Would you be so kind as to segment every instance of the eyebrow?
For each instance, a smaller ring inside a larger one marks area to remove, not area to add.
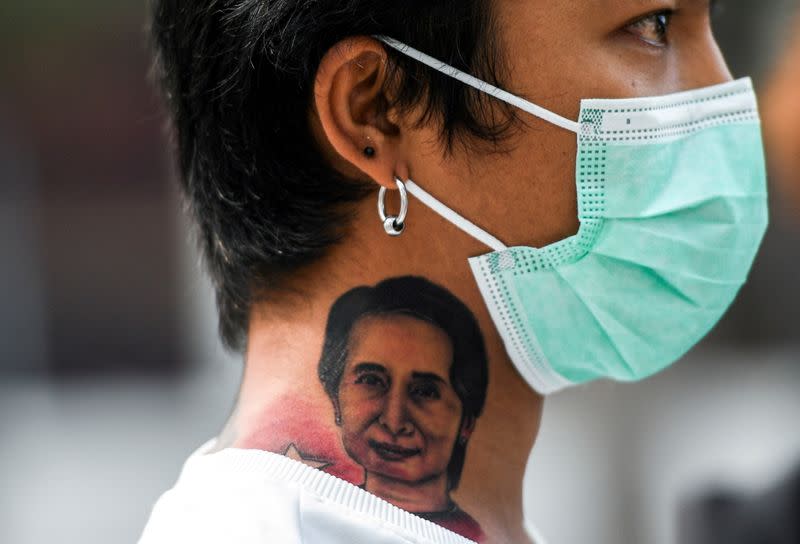
[[[385,374],[388,373],[385,367],[377,363],[369,362],[363,362],[356,365],[353,371],[357,373],[370,372],[380,372]]]
[[[424,379],[441,383],[447,386],[447,381],[438,375],[434,373],[426,372],[418,372],[414,371],[416,372],[412,372],[412,377],[415,379]]]
[[[388,374],[387,368],[380,364],[372,362],[364,362],[357,364],[352,371],[356,373],[377,372]],[[447,385],[448,382],[437,374],[429,372],[422,372],[414,371],[412,374],[412,378],[432,381],[441,383]]]
[[[720,2],[717,0],[694,0],[695,3],[698,3],[706,5],[711,9],[713,10]]]
[[[690,0],[694,3],[699,3],[707,5],[712,9],[719,6],[717,5],[723,3],[718,0]],[[646,5],[651,3],[650,0],[639,0],[639,4]]]

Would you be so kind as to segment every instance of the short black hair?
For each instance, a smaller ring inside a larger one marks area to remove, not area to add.
[[[442,330],[451,341],[453,353],[449,374],[450,381],[462,405],[462,423],[465,417],[478,418],[482,413],[486,398],[488,383],[488,361],[483,338],[478,322],[468,307],[449,291],[425,278],[416,276],[403,276],[384,280],[374,286],[359,286],[348,291],[336,300],[329,311],[322,351],[318,366],[318,376],[331,401],[338,399],[338,391],[347,361],[353,328],[364,318],[373,317],[409,316],[431,324]],[[459,483],[467,446],[456,440],[448,468],[448,489],[455,489]]]
[[[491,0],[151,0],[150,35],[155,58],[155,72],[168,106],[176,147],[182,191],[197,227],[198,241],[216,292],[222,341],[228,348],[243,349],[252,303],[283,292],[288,276],[321,257],[330,246],[343,239],[353,204],[377,190],[377,186],[341,176],[323,159],[308,123],[314,79],[322,57],[333,45],[350,36],[383,34],[398,39],[499,86],[501,66]],[[387,48],[393,105],[404,111],[422,104],[420,123],[439,121],[445,152],[451,152],[455,143],[498,145],[516,120],[513,110],[458,82]]]

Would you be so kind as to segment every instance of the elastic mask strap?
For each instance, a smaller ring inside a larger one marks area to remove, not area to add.
[[[474,77],[405,44],[387,36],[375,35],[374,37],[387,45],[408,56],[415,59],[440,72],[456,79],[480,91],[488,94],[500,100],[517,107],[539,118],[565,129],[578,134],[580,129],[579,123],[566,118]]]
[[[406,190],[427,206],[447,220],[474,238],[496,251],[502,251],[507,249],[506,245],[496,238],[442,203],[424,190],[411,180],[407,180],[405,183]]]

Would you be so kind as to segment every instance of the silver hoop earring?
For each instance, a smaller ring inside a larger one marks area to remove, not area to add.
[[[405,220],[408,209],[408,194],[404,182],[395,176],[395,181],[398,186],[401,201],[399,214],[396,216],[391,215],[387,217],[385,206],[385,199],[387,191],[385,187],[380,187],[378,198],[378,212],[386,233],[392,236],[399,236],[404,231],[405,225]]]

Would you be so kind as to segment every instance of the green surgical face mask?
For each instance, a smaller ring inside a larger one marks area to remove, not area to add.
[[[582,101],[579,122],[571,121],[481,81],[390,38],[378,37],[386,44],[450,76],[577,134],[577,186],[580,227],[577,234],[545,247],[508,247],[446,206],[409,179],[406,183],[408,192],[495,251],[469,259],[469,264],[511,360],[529,385],[542,394],[601,378],[632,381],[647,377],[678,360],[718,322],[745,281],[767,227],[768,217],[765,167],[757,103],[749,78],[701,89],[658,97]]]

